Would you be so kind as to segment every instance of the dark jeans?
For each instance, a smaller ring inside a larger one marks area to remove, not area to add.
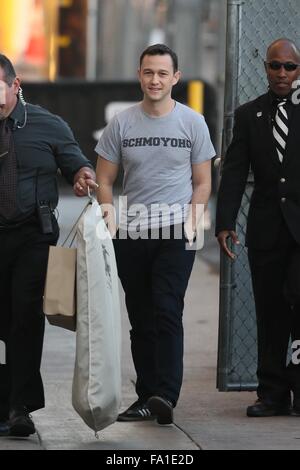
[[[285,287],[292,260],[300,254],[300,247],[293,239],[284,222],[283,221],[278,244],[271,250],[260,250],[248,249],[249,262],[251,270],[253,289],[256,307],[258,351],[258,367],[257,371],[258,381],[258,396],[266,401],[275,402],[282,402],[289,399],[290,390],[300,391],[300,366],[290,363],[286,366],[289,339],[300,339],[300,307],[299,303],[292,307],[285,295]],[[300,263],[299,265],[298,276],[300,275]]]
[[[4,342],[6,347],[6,360],[4,364],[0,364],[0,419],[5,419],[10,408],[20,405],[26,405],[29,411],[34,411],[44,406],[44,393],[40,370],[44,331],[44,315],[42,309],[42,302],[47,264],[49,245],[56,243],[58,236],[58,227],[55,221],[55,233],[50,235],[41,234],[37,221],[33,221],[17,228],[0,231],[0,341]]]
[[[138,397],[142,400],[146,400],[151,396],[157,394],[171,400],[176,405],[182,384],[183,368],[183,333],[182,316],[184,305],[184,296],[195,258],[195,250],[185,250],[185,238],[164,240],[160,239],[114,240],[118,271],[125,292],[126,304],[132,329],[130,333],[132,354],[137,375],[136,390]]]

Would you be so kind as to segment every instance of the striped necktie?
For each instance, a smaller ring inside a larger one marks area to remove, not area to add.
[[[7,123],[7,120],[0,121],[0,215],[9,221],[13,217],[17,206],[16,198],[17,176],[17,166],[12,133]]]
[[[288,117],[287,112],[284,106],[285,106],[287,99],[282,99],[278,104],[274,122],[273,127],[273,134],[275,139],[275,143],[278,155],[280,161],[282,163],[284,155],[288,136]]]

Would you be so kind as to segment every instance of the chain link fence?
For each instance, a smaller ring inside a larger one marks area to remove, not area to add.
[[[266,92],[267,84],[263,63],[268,45],[277,38],[288,37],[300,45],[300,0],[253,0],[249,1],[227,0],[227,49],[223,144],[223,156],[232,138],[233,119],[234,111],[236,107]],[[217,386],[220,391],[231,390],[252,390],[256,388],[256,365],[257,361],[255,308],[253,299],[251,282],[246,250],[244,246],[246,224],[249,204],[253,186],[253,181],[250,173],[237,222],[237,231],[241,244],[238,248],[232,247],[238,257],[233,264],[221,254],[220,285],[220,309]]]

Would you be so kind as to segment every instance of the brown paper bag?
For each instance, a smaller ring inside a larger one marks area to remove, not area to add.
[[[70,248],[50,246],[49,251],[48,265],[45,285],[43,309],[50,324],[74,331],[76,330],[76,297],[75,293],[76,283],[76,248]]]

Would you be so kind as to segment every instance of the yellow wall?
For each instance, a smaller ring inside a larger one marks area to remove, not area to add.
[[[23,63],[25,49],[28,42],[28,37],[30,33],[31,21],[30,13],[33,9],[35,0],[0,0],[0,52],[8,56],[14,64]],[[59,3],[60,0],[42,0],[45,17],[45,34],[47,42],[47,62],[44,66],[44,70],[47,76],[50,80],[54,80],[56,75],[57,63],[57,23]]]
[[[0,0],[0,48],[1,52],[8,56],[11,60],[15,61],[22,55],[24,43],[25,43],[24,38],[28,33],[28,29],[29,23],[28,19],[29,15],[28,13],[32,5],[32,0]]]

